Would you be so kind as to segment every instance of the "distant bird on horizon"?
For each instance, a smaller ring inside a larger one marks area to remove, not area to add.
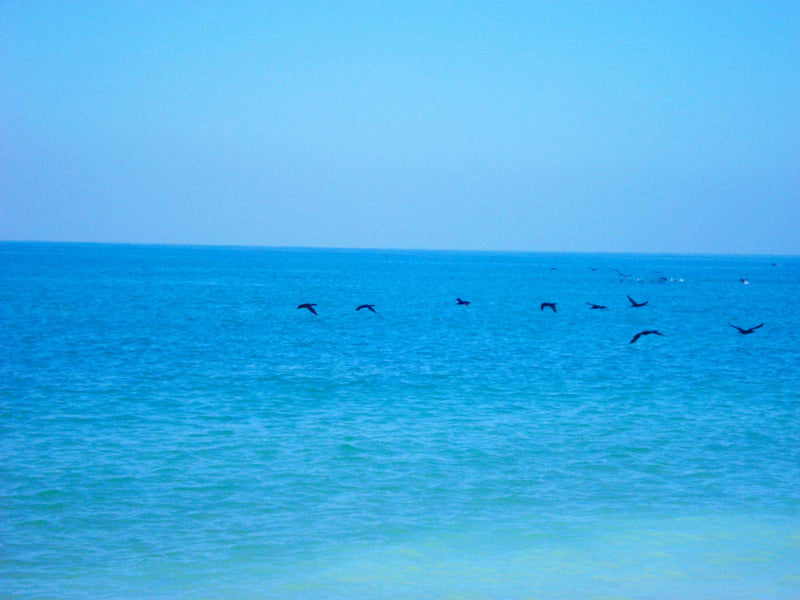
[[[603,305],[600,305],[589,302],[585,303],[590,306],[590,309],[607,309],[607,306]]]
[[[638,303],[629,295],[627,295],[627,297],[631,303],[633,308],[637,307],[641,307],[647,305],[649,301],[641,302],[643,303]]]
[[[630,277],[632,276],[630,274],[626,274],[621,271],[618,269],[614,269],[615,272],[621,277],[621,281],[622,281]]]
[[[657,330],[646,330],[636,334],[629,343],[632,344],[636,342],[639,338],[645,335],[649,335],[653,334],[661,336],[665,336]]]
[[[374,313],[376,312],[374,308],[375,304],[365,304],[358,306],[355,311],[359,311],[363,309],[367,309]]]
[[[553,312],[557,312],[556,305],[556,303],[544,302],[540,304],[540,310],[542,311],[546,308],[551,308]]]
[[[306,309],[308,310],[315,315],[317,315],[318,314],[314,308],[313,307],[317,305],[314,303],[305,303],[298,306],[297,305],[297,309]]]
[[[468,306],[470,303],[470,301],[468,301],[462,300],[460,297],[456,299],[458,305]]]
[[[750,334],[754,332],[755,330],[760,328],[764,326],[764,322],[756,326],[746,329],[737,326],[730,323],[728,323],[730,326],[736,329],[742,334]]]

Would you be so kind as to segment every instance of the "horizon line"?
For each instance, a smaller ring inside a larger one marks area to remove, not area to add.
[[[82,241],[70,240],[20,240],[0,239],[0,244],[49,244],[115,246],[147,246],[197,248],[231,248],[254,249],[289,250],[371,251],[386,252],[445,252],[497,254],[601,254],[624,255],[675,256],[715,256],[722,257],[753,256],[799,258],[800,254],[757,252],[752,253],[738,252],[659,251],[615,250],[540,250],[494,249],[445,248],[381,247],[351,246],[274,245],[241,243],[235,244],[213,243],[163,242]]]

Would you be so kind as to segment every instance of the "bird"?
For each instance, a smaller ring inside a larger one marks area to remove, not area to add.
[[[730,326],[736,329],[742,334],[751,334],[757,329],[764,326],[764,322],[756,326],[746,329],[737,326],[730,323],[728,323]]]
[[[749,284],[749,280],[748,280],[744,278],[740,278],[739,281],[740,282],[743,284]]]
[[[636,334],[629,343],[632,344],[638,340],[641,336],[653,334],[661,336],[665,336],[657,330],[646,330]]]
[[[590,309],[607,309],[607,306],[603,305],[600,305],[589,302],[585,303],[590,306]]]
[[[359,311],[363,309],[367,309],[374,313],[376,312],[374,308],[375,304],[365,304],[358,306],[355,311]]]
[[[627,297],[631,303],[633,308],[634,307],[641,307],[647,305],[649,301],[641,302],[643,303],[638,303],[629,295],[627,295]]]
[[[471,303],[468,301],[462,300],[460,297],[456,299],[458,305],[462,305],[467,306]]]
[[[298,306],[297,305],[297,309],[302,309],[304,308],[308,310],[315,315],[317,315],[318,314],[314,308],[313,307],[317,305],[314,303],[305,303]]]
[[[556,303],[544,302],[540,304],[540,310],[543,310],[547,307],[551,308],[553,312],[557,312],[556,305]]]

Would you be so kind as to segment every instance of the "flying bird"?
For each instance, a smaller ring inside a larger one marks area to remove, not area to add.
[[[607,306],[603,305],[600,305],[589,302],[585,303],[590,306],[590,309],[607,309]]]
[[[647,305],[649,301],[641,302],[643,303],[638,303],[629,295],[627,295],[627,297],[631,303],[633,308],[634,307],[641,307]]]
[[[471,303],[468,301],[462,300],[460,297],[456,299],[458,305],[462,305],[467,306]]]
[[[557,312],[556,305],[556,303],[543,302],[540,306],[540,310],[544,310],[546,307],[552,309],[553,312]]]
[[[314,308],[313,307],[317,305],[314,303],[305,303],[298,306],[297,305],[297,309],[306,309],[308,310],[315,315],[317,315],[318,314]]]
[[[764,326],[764,322],[756,326],[746,329],[737,326],[730,323],[728,323],[730,326],[736,329],[742,334],[750,334],[754,332],[755,330],[760,328]]]
[[[375,304],[365,304],[358,306],[355,311],[359,311],[363,309],[367,309],[374,313],[376,312],[374,308]]]
[[[657,330],[646,330],[636,334],[629,343],[632,344],[636,342],[639,338],[645,335],[649,335],[653,334],[661,336],[665,336]]]

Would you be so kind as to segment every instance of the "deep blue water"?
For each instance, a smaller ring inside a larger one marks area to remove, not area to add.
[[[9,598],[776,598],[800,597],[800,258],[322,250],[1,243],[0,262],[0,597]],[[629,343],[635,332],[655,328],[664,334]],[[748,327],[765,323],[751,335],[741,335],[727,323]],[[362,303],[375,303],[377,312],[354,311]],[[295,306],[315,302],[318,316]],[[557,312],[538,309],[544,301],[557,303]],[[632,309],[626,295],[649,304]],[[586,302],[608,305],[606,310],[590,310]]]

